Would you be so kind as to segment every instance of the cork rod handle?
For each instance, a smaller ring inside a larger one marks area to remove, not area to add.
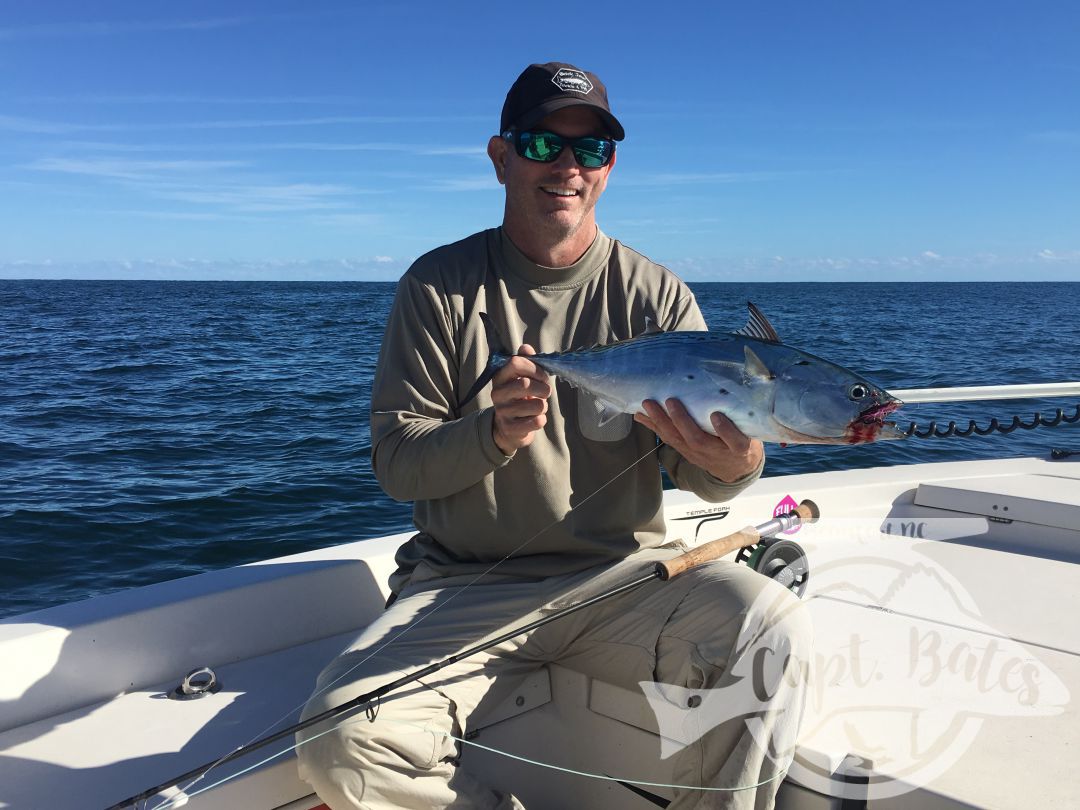
[[[730,535],[714,540],[690,550],[679,556],[670,560],[657,563],[658,569],[664,569],[659,578],[666,581],[690,569],[712,560],[718,559],[745,546],[753,546],[761,540],[760,535],[754,527],[747,527]]]

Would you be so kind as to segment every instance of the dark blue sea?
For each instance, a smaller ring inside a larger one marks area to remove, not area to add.
[[[376,283],[0,281],[0,617],[125,588],[408,529],[411,508],[382,494],[371,472],[368,421],[369,389],[394,286]],[[1080,283],[691,284],[712,329],[734,329],[746,322],[745,301],[752,300],[764,310],[786,342],[855,369],[888,388],[1048,382],[1080,379]],[[765,475],[917,462],[1047,454],[1053,446],[1080,450],[1080,425],[990,437],[900,441],[853,447],[770,447]],[[908,406],[899,422],[1000,417],[1077,405],[1068,400]]]

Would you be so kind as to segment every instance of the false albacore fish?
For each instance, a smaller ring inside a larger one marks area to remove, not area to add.
[[[905,436],[902,430],[884,418],[903,403],[853,371],[784,344],[772,326],[756,306],[748,302],[750,317],[746,327],[732,333],[701,331],[650,331],[635,338],[583,350],[529,355],[529,359],[542,369],[589,393],[596,401],[599,427],[621,415],[639,413],[643,400],[679,399],[702,429],[713,433],[710,417],[716,410],[726,415],[746,436],[780,444],[855,444]],[[508,354],[494,350],[486,370],[464,401],[470,400],[510,358]],[[482,314],[492,348],[500,345],[486,314]]]

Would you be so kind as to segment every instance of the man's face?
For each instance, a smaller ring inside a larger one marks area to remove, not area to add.
[[[580,167],[570,148],[565,148],[554,161],[547,163],[532,161],[518,155],[511,144],[502,139],[492,139],[489,150],[499,181],[506,186],[506,224],[528,229],[535,235],[557,242],[573,237],[584,225],[594,223],[594,208],[605,187],[608,175],[615,162],[614,156],[607,166],[591,169]],[[603,124],[595,112],[586,107],[570,107],[551,114],[531,129],[535,131],[545,130],[569,138],[606,134]]]

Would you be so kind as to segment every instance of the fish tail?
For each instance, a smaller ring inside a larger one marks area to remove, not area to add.
[[[463,407],[473,400],[488,384],[494,376],[508,361],[511,354],[502,347],[502,342],[489,317],[485,312],[480,312],[479,316],[484,324],[490,354],[486,368],[472,386],[459,405],[459,408]]]

